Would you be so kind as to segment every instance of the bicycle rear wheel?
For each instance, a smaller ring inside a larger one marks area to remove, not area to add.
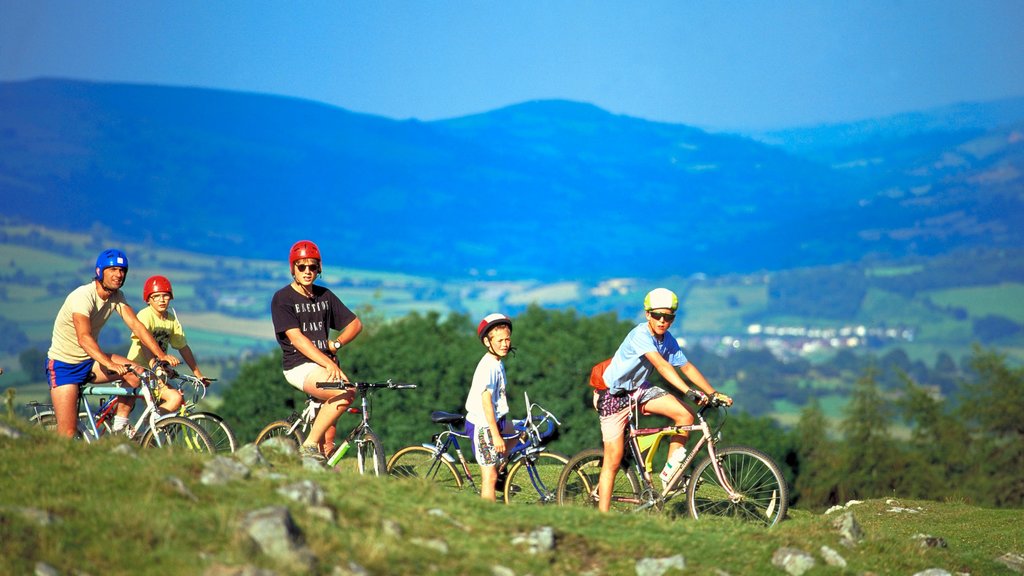
[[[691,517],[696,519],[702,516],[718,516],[731,517],[772,526],[785,516],[788,506],[788,489],[780,469],[770,457],[756,449],[734,446],[717,450],[718,462],[725,479],[735,492],[735,496],[731,497],[719,481],[711,461],[708,457],[695,467],[687,494]]]
[[[557,502],[557,490],[559,477],[568,460],[565,456],[551,452],[543,451],[532,457],[524,457],[513,464],[509,470],[505,481],[504,500],[506,504],[516,503],[529,504],[552,504]]]
[[[141,441],[142,448],[160,447],[164,449],[188,451],[211,454],[215,453],[213,442],[200,426],[187,418],[177,417],[170,417],[159,420],[154,428],[147,430]]]
[[[258,435],[255,443],[261,455],[273,466],[293,464],[298,461],[298,450],[304,439],[297,425],[292,431],[293,423],[286,420],[281,420],[270,423],[262,429]]]
[[[443,453],[439,453],[434,449],[418,445],[403,447],[393,455],[387,465],[387,471],[390,476],[401,478],[414,478],[452,489],[459,489],[462,485],[462,481],[454,466],[443,457]]]
[[[188,414],[188,418],[200,425],[207,432],[214,444],[215,448],[218,453],[229,453],[233,452],[237,449],[238,445],[236,437],[231,429],[222,418],[215,414],[207,412],[197,412]]]
[[[586,450],[575,455],[567,462],[560,476],[557,491],[557,500],[560,505],[569,505],[598,507],[598,482],[604,458],[603,449],[598,448]],[[642,502],[640,484],[633,469],[627,466],[621,468],[616,476],[612,492],[611,509],[621,511],[632,511],[638,508]]]

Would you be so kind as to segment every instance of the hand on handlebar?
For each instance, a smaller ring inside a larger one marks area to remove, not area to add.
[[[685,396],[699,406],[704,406],[709,400],[707,395],[703,392],[694,388],[690,388],[685,394]]]
[[[720,392],[716,392],[711,396],[716,403],[723,404],[726,406],[732,406],[733,402],[732,398]]]

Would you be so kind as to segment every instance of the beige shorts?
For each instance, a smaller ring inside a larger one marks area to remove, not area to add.
[[[304,393],[304,384],[309,376],[319,371],[323,371],[325,369],[314,362],[307,362],[283,372],[286,380],[290,385]]]

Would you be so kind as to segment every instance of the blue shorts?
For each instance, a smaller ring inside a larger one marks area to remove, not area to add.
[[[56,388],[63,385],[73,384],[78,385],[86,383],[93,379],[93,368],[95,364],[95,360],[91,359],[81,363],[72,364],[46,358],[45,368],[47,373],[47,378],[50,388]]]

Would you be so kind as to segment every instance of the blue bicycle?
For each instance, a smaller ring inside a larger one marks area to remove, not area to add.
[[[563,455],[548,451],[545,444],[552,440],[560,423],[553,414],[538,404],[530,402],[528,394],[524,393],[527,410],[525,419],[513,421],[515,433],[505,436],[506,441],[517,441],[499,469],[498,491],[502,492],[505,503],[547,504],[556,502],[558,477],[568,459]],[[470,465],[462,451],[460,440],[472,445],[465,428],[465,415],[434,410],[430,417],[434,423],[444,426],[444,430],[432,436],[432,442],[400,448],[387,463],[387,474],[400,478],[417,478],[454,489],[460,489],[467,484],[479,493]]]

